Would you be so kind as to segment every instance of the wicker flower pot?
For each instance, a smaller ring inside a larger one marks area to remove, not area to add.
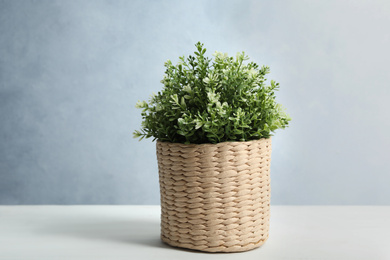
[[[270,208],[270,174],[271,138],[245,142],[226,142],[215,144],[181,144],[156,141],[161,197],[161,239],[166,243],[173,246],[211,252],[233,252],[246,251],[258,247],[268,239]]]

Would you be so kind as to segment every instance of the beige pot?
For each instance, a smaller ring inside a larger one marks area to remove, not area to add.
[[[233,252],[246,251],[260,246],[267,240],[269,231],[270,203],[270,176],[271,138],[244,142],[226,142],[215,144],[182,144],[156,141],[161,199],[161,239],[166,243],[173,246],[210,252]]]

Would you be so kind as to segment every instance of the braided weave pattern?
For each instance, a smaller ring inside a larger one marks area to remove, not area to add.
[[[270,194],[270,172],[271,138],[244,142],[226,142],[215,144],[181,144],[156,141],[161,198],[161,239],[166,243],[174,246],[210,252],[233,252],[246,251],[260,246],[267,240],[269,228]]]

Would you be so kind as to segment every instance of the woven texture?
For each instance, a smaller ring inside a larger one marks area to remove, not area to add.
[[[270,194],[270,174],[271,138],[245,142],[226,142],[215,144],[182,144],[156,141],[161,197],[161,239],[169,245],[197,250],[212,252],[235,252],[249,250],[260,246],[267,240],[269,228]]]

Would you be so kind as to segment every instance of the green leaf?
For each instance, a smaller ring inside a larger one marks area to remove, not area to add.
[[[279,84],[272,80],[267,87],[265,75],[269,73],[269,66],[260,66],[253,62],[245,62],[248,58],[243,51],[234,57],[229,57],[227,53],[214,52],[214,59],[205,56],[206,50],[199,41],[196,45],[195,56],[179,56],[179,61],[175,66],[169,59],[164,65],[166,69],[164,77],[161,81],[163,87],[161,91],[151,97],[149,102],[141,101],[137,102],[136,107],[141,109],[142,122],[140,131],[134,131],[133,136],[140,139],[152,137],[164,141],[184,143],[213,143],[227,141],[240,141],[257,139],[270,136],[273,131],[287,127],[291,118],[275,100],[275,92],[279,89]]]

